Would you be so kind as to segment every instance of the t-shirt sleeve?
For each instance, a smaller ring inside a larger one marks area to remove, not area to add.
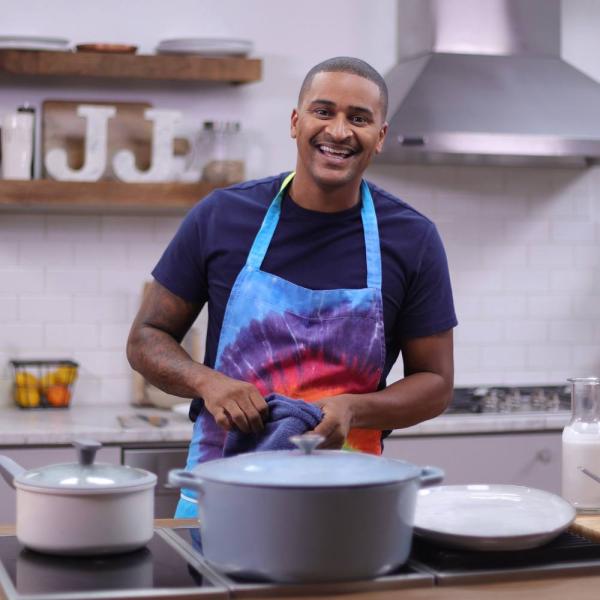
[[[174,294],[188,301],[203,304],[207,301],[208,295],[204,248],[206,243],[201,230],[201,221],[198,205],[186,215],[174,237],[168,245],[152,272],[153,277],[162,285]]]
[[[451,284],[446,254],[443,244],[436,227],[432,224],[424,239],[417,269],[412,279],[409,283],[407,291],[402,307],[402,315],[398,322],[397,335],[402,338],[410,338],[426,336],[435,334],[457,326],[457,320],[454,307]]]

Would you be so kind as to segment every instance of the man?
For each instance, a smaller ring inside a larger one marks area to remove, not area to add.
[[[174,395],[193,398],[189,416],[195,421],[187,468],[222,455],[226,430],[260,433],[268,416],[267,395],[273,393],[318,404],[324,416],[314,431],[324,436],[323,448],[347,448],[381,454],[382,431],[409,426],[442,413],[451,398],[453,383],[453,353],[452,330],[456,323],[445,253],[434,225],[411,207],[361,178],[373,155],[381,151],[386,133],[387,88],[381,76],[364,61],[340,56],[320,63],[307,74],[291,117],[291,135],[297,143],[296,171],[215,191],[191,210],[154,270],[155,279],[132,326],[127,349],[130,364],[154,384]],[[193,362],[179,344],[206,301],[209,311],[205,365]],[[196,516],[193,492],[183,490],[176,517]],[[385,387],[385,378],[401,350],[404,364],[404,378]]]

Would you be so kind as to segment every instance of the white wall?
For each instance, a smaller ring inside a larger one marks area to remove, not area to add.
[[[447,246],[460,324],[456,331],[456,383],[556,383],[568,376],[600,373],[600,187],[598,170],[377,166],[370,169],[369,177],[423,211],[437,223]],[[255,152],[251,175],[266,175],[292,167],[296,151],[287,131],[289,118],[304,71],[323,58],[339,54],[360,55],[384,73],[392,66],[398,48],[396,1],[334,0],[329,2],[273,0],[199,1],[87,1],[84,12],[75,0],[29,1],[26,8],[15,0],[1,0],[0,34],[27,33],[68,36],[73,42],[116,41],[136,43],[147,53],[162,38],[191,35],[243,37],[255,41],[255,55],[264,59],[264,77],[261,83],[235,87],[129,83],[93,84],[71,80],[10,82],[0,79],[0,113],[27,99],[36,103],[46,98],[139,99],[183,110],[192,129],[208,118],[238,118],[261,152]],[[180,221],[177,217],[42,214],[28,215],[0,213],[0,366],[13,356],[72,356],[83,365],[75,402],[127,402],[130,397],[130,372],[124,356],[124,344],[144,280]]]

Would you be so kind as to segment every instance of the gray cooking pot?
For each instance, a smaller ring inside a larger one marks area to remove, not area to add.
[[[303,448],[299,450],[251,453],[212,461],[198,465],[192,472],[173,470],[169,472],[169,482],[176,487],[192,488],[198,491],[200,529],[204,556],[211,564],[229,574],[285,582],[320,582],[372,578],[386,574],[404,563],[410,552],[416,499],[419,488],[442,482],[443,470],[433,467],[418,467],[410,463],[361,453],[329,450],[313,451],[323,438],[311,433],[293,439]]]

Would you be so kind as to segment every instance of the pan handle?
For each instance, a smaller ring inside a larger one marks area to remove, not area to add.
[[[6,456],[0,454],[0,474],[11,487],[15,488],[14,482],[14,478],[15,478],[27,470],[13,460]]]
[[[189,488],[197,490],[199,495],[203,494],[205,491],[203,481],[195,475],[183,469],[175,469],[168,472],[168,482],[171,486],[179,488]]]
[[[421,468],[420,481],[420,487],[428,487],[442,482],[444,478],[445,474],[441,468],[432,466],[425,466]]]

